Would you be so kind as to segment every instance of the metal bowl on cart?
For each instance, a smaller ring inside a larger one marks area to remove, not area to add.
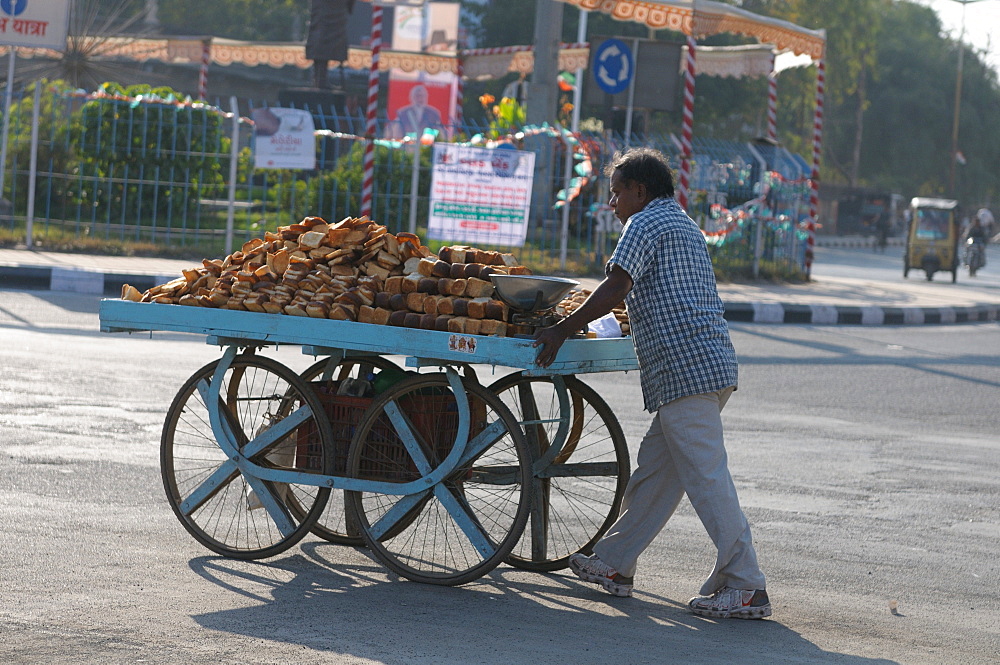
[[[580,285],[578,281],[566,278],[526,275],[513,275],[491,274],[490,278],[494,285],[498,297],[510,307],[522,312],[536,312],[551,309],[569,292]]]

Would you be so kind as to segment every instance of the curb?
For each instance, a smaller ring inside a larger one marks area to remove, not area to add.
[[[811,305],[747,302],[725,303],[725,319],[731,322],[776,323],[826,325],[912,325],[987,322],[1000,320],[1000,304],[980,304],[963,307],[896,307]]]
[[[821,248],[874,248],[874,238],[870,237],[843,237],[831,236],[829,237],[817,236],[815,240],[815,246]],[[901,247],[905,246],[905,238],[887,238],[886,247]]]
[[[962,307],[909,307],[845,306],[752,302],[725,302],[725,319],[730,322],[781,324],[842,325],[904,325],[949,324],[1000,321],[1000,304],[979,304]],[[55,267],[23,266],[0,266],[0,286],[8,288],[21,288],[112,296],[119,296],[123,284],[129,284],[142,291],[177,277],[132,273],[112,273]]]
[[[131,284],[141,291],[166,282],[177,277],[132,273],[110,273],[79,269],[69,269],[57,267],[23,266],[0,266],[0,286],[11,288],[21,288],[101,295],[120,295],[123,284]]]

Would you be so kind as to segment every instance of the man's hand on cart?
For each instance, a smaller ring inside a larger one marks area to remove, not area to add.
[[[620,266],[612,264],[606,278],[602,281],[581,306],[566,318],[554,325],[537,332],[533,347],[542,347],[536,358],[536,364],[541,367],[548,367],[555,359],[559,349],[565,340],[573,333],[585,329],[590,322],[607,314],[620,304],[631,289],[633,282],[629,274]]]
[[[554,361],[559,349],[570,333],[564,331],[561,327],[565,320],[557,324],[538,331],[535,336],[534,347],[542,347],[536,357],[536,364],[541,367],[548,367]]]

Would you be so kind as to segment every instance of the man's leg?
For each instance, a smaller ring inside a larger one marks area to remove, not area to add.
[[[637,467],[630,477],[623,500],[622,512],[608,532],[594,547],[594,551],[601,560],[618,570],[621,575],[628,577],[634,576],[637,559],[661,531],[678,506],[684,491],[667,449],[659,416],[655,416],[640,445],[637,457]]]
[[[741,508],[728,467],[720,412],[732,391],[732,389],[678,399],[661,408],[658,414],[673,464],[682,486],[718,551],[716,565],[701,590],[701,594],[711,594],[724,586],[740,589],[765,589],[765,578],[758,565],[749,525]]]

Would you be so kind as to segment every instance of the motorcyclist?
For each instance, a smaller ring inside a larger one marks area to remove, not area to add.
[[[992,215],[984,207],[978,211],[970,222],[966,230],[965,235],[966,239],[980,239],[985,244],[989,239],[992,223]]]
[[[979,268],[985,267],[986,263],[985,247],[989,240],[993,221],[992,215],[986,208],[981,208],[975,215],[966,229],[964,234],[967,242],[979,243],[978,248],[971,244],[967,246],[965,264],[970,266],[970,275]],[[971,261],[970,251],[978,251],[979,259],[977,267],[970,265]]]
[[[980,208],[976,213],[975,220],[981,228],[985,234],[984,238],[987,242],[994,229],[995,220],[991,212],[986,208]]]

